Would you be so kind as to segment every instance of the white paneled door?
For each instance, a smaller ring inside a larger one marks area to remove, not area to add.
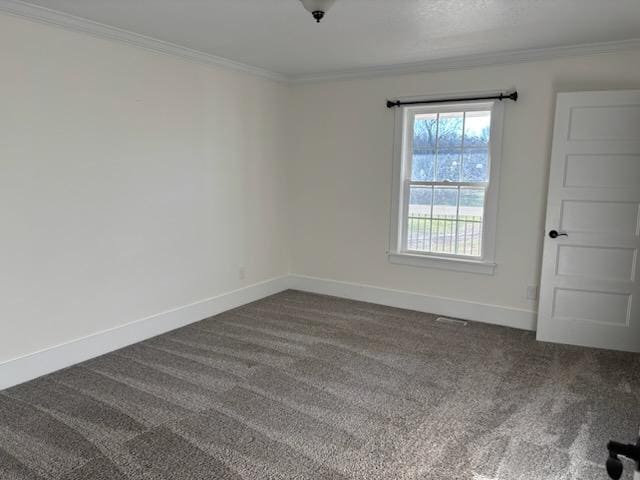
[[[640,243],[640,90],[560,93],[557,98],[549,187],[537,333],[538,340],[628,351],[640,352],[640,293],[637,266]]]

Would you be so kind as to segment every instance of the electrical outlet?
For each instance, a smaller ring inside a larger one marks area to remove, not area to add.
[[[244,280],[246,276],[246,271],[244,266],[240,266],[238,270],[238,276],[240,280]]]
[[[532,300],[537,300],[538,298],[538,286],[536,285],[529,285],[527,288],[527,299]]]

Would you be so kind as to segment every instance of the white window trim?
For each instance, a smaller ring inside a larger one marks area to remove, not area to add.
[[[395,114],[392,203],[390,237],[390,248],[388,254],[389,261],[394,264],[441,269],[490,275],[494,274],[496,266],[495,255],[499,188],[503,130],[504,102],[496,101],[482,101],[478,102],[443,104],[432,107],[438,111],[450,108],[459,111],[484,105],[491,109],[491,134],[489,147],[490,157],[490,179],[486,190],[484,224],[482,243],[483,256],[478,258],[453,255],[414,252],[403,250],[403,223],[405,211],[404,198],[404,170],[405,166],[404,153],[410,142],[409,129],[403,128],[411,114],[417,110],[424,111],[425,106],[417,106],[397,107]],[[493,94],[498,92],[467,92],[464,96],[475,96]],[[407,101],[415,100],[415,97],[399,99]],[[425,99],[437,99],[437,97]]]

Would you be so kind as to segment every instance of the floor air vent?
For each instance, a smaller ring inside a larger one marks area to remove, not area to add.
[[[436,320],[437,322],[461,326],[467,326],[467,321],[445,317],[438,317]]]

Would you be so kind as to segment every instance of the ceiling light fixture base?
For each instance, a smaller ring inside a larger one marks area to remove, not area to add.
[[[304,8],[311,14],[318,24],[324,18],[326,14],[336,1],[334,0],[300,0]]]

